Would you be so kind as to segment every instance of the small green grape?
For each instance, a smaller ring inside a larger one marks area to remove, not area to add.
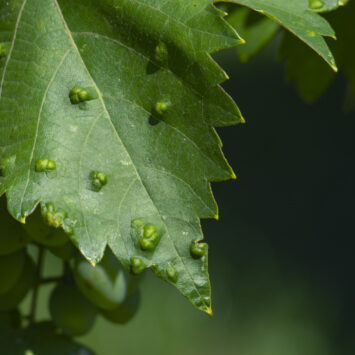
[[[23,271],[20,277],[17,282],[12,289],[11,289],[6,293],[0,295],[0,311],[4,311],[14,309],[20,304],[28,292],[34,284],[36,271],[35,265],[32,259],[28,256],[26,256],[25,265],[24,263]]]
[[[11,254],[24,248],[29,242],[30,238],[27,234],[23,229],[21,224],[19,223],[8,213],[7,209],[6,198],[1,196],[0,201],[0,218],[1,222],[0,245],[0,256],[3,255]]]
[[[23,226],[24,229],[31,238],[38,243],[48,247],[52,247],[61,246],[68,242],[69,238],[62,229],[51,227],[52,224],[56,225],[60,223],[64,223],[65,215],[60,212],[58,213],[52,211],[53,205],[48,203],[47,205],[42,212],[38,209],[31,215],[27,218],[26,222]]]
[[[88,300],[98,307],[104,309],[113,309],[123,302],[127,293],[127,280],[123,268],[115,256],[107,249],[104,257],[102,261],[94,267],[90,263],[85,260],[82,260],[77,263],[74,272],[74,278],[79,289]]]
[[[72,259],[78,254],[78,250],[69,239],[64,245],[52,247],[48,247],[48,248],[54,255],[63,260],[68,261]]]
[[[19,279],[23,271],[23,269],[26,259],[26,255],[24,251],[20,251],[13,254],[3,255],[5,256],[0,256],[0,294],[4,294],[13,288]]]
[[[53,291],[50,297],[49,306],[50,313],[53,321],[62,331],[71,336],[80,336],[86,334],[91,329],[95,322],[97,314],[97,310],[91,303],[86,300],[75,286],[75,284],[69,283],[63,283],[58,285]]]
[[[127,298],[120,306],[111,311],[101,311],[101,314],[108,320],[114,323],[121,324],[125,324],[133,318],[137,312],[139,307],[141,298],[139,288],[134,293]]]

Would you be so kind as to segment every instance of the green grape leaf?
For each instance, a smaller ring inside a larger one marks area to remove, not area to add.
[[[345,108],[351,110],[355,110],[355,50],[354,46],[355,30],[354,22],[355,12],[355,1],[352,0],[345,6],[338,9],[337,11],[329,13],[326,17],[339,34],[339,39],[331,45],[332,50],[335,54],[336,59],[339,63],[340,69],[343,71],[348,82],[348,94],[347,101],[345,104]]]
[[[213,127],[241,123],[243,119],[236,105],[219,85],[228,77],[212,59],[209,53],[238,44],[241,40],[233,29],[223,19],[224,13],[216,9],[209,0],[76,0],[0,0],[1,19],[0,34],[2,41],[11,43],[3,65],[0,90],[0,150],[3,174],[0,193],[6,192],[9,211],[16,219],[25,223],[26,217],[40,204],[47,223],[57,227],[62,226],[86,258],[93,264],[100,262],[107,244],[126,268],[136,274],[149,267],[160,277],[173,285],[199,309],[211,314],[211,293],[207,265],[207,249],[193,243],[203,238],[199,218],[217,218],[218,211],[210,189],[210,181],[219,181],[236,177],[221,152],[221,143]],[[143,226],[155,225],[156,232],[148,236]]]
[[[246,42],[243,46],[238,46],[237,51],[239,58],[241,62],[246,62],[264,48],[276,34],[279,29],[279,24],[265,17],[261,17],[258,21],[248,24],[248,20],[252,12],[246,8],[238,8],[227,17],[228,21],[238,32]]]
[[[252,9],[267,16],[284,27],[295,35],[313,49],[317,53],[330,65],[333,70],[337,70],[336,64],[333,56],[324,38],[329,37],[335,38],[334,31],[327,21],[309,7],[308,0],[227,0],[219,1],[218,2],[232,3],[242,5]]]
[[[285,35],[281,43],[279,54],[279,58],[286,61],[286,76],[288,80],[295,82],[297,88],[302,98],[308,102],[312,102],[319,98],[329,85],[334,77],[334,74],[325,63],[308,48],[304,45],[289,35]],[[344,71],[349,87],[347,101],[345,104],[345,108],[353,109],[355,93],[355,71],[354,67],[355,57],[355,52],[352,45],[355,34],[354,26],[352,24],[355,14],[355,3],[353,0],[345,7],[326,15],[326,18],[339,34],[339,39],[331,44],[331,49],[341,70]]]
[[[286,61],[285,72],[287,80],[295,83],[297,89],[300,95],[306,102],[311,103],[317,100],[322,95],[324,91],[330,84],[335,74],[324,61],[309,48],[295,38],[295,37],[285,33],[279,51],[279,59]]]
[[[309,0],[309,7],[314,11],[322,13],[323,12],[328,12],[333,11],[340,7],[341,6],[345,6],[348,2],[350,0]]]
[[[75,342],[67,336],[59,334],[51,322],[41,322],[26,329],[18,330],[9,328],[4,330],[0,333],[1,353],[5,355],[75,355],[95,355],[91,350]]]

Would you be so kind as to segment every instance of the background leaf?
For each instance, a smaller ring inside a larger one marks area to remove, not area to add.
[[[322,95],[331,82],[334,77],[334,73],[310,50],[289,35],[285,35],[281,43],[279,55],[280,59],[286,61],[286,76],[288,80],[293,81],[296,85],[297,89],[304,100],[308,102],[313,102]],[[348,5],[340,8],[337,11],[326,14],[326,18],[331,24],[339,35],[338,39],[330,44],[331,49],[341,70],[345,75],[348,82],[348,94],[345,104],[345,109],[353,109],[355,106],[354,102],[355,94],[355,72],[354,68],[355,52],[353,49],[353,41],[355,34],[354,26],[352,24],[355,13],[355,1],[350,1]]]
[[[318,14],[309,8],[308,0],[290,0],[286,1],[280,0],[232,0],[228,1],[222,1],[226,3],[233,3],[245,6],[264,14],[286,28],[309,46],[317,53],[336,71],[336,64],[333,56],[323,37],[331,37],[335,38],[335,33],[327,21]]]
[[[238,29],[238,32],[246,42],[244,45],[237,47],[237,52],[241,62],[247,62],[250,58],[256,54],[272,39],[273,39],[280,27],[277,23],[263,16],[256,16],[258,19],[249,20],[258,13],[253,12],[246,8],[238,8],[228,16],[228,21],[234,28]]]
[[[279,59],[286,61],[285,73],[287,81],[294,81],[300,95],[305,101],[310,103],[318,99],[331,82],[334,76],[334,72],[309,48],[289,34],[285,33],[279,51]]]

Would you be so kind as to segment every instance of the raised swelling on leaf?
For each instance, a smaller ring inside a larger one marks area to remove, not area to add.
[[[164,42],[160,42],[156,47],[154,56],[155,60],[162,63],[167,61],[168,57],[168,50],[166,45]]]
[[[68,242],[68,237],[63,230],[58,228],[64,223],[64,214],[60,211],[56,211],[53,204],[47,204],[41,211],[38,207],[32,215],[27,218],[26,223],[22,226],[28,234],[33,240],[42,245],[49,247],[55,247],[62,246]]]
[[[10,42],[6,42],[4,43],[0,43],[0,61],[7,56],[10,46]]]
[[[309,0],[309,7],[314,10],[318,10],[324,7],[324,2],[320,0]]]
[[[200,243],[193,241],[190,246],[190,250],[191,254],[193,257],[198,259],[206,255],[208,247],[206,243]]]
[[[132,259],[131,257],[131,270],[132,274],[137,275],[138,275],[143,272],[146,268],[146,266],[144,262],[141,258],[137,257],[133,257]]]
[[[52,170],[56,170],[56,165],[55,161],[48,159],[39,159],[36,163],[35,168],[36,172],[44,172]]]
[[[155,108],[155,112],[159,115],[163,115],[168,109],[170,105],[170,103],[168,102],[160,101],[156,103]]]
[[[75,105],[78,104],[83,103],[83,102],[92,100],[97,99],[98,95],[97,94],[93,88],[87,89],[77,88],[75,88],[70,91],[69,96],[70,102]]]
[[[65,217],[66,219],[67,214],[64,210],[60,209],[58,209],[52,204],[54,203],[47,203],[45,206],[44,204],[41,211],[45,222],[50,227],[58,228],[59,226],[63,225],[64,221]]]
[[[159,242],[161,237],[156,228],[154,225],[147,224],[142,227],[141,232],[141,237],[139,241],[140,246],[142,250],[147,251],[151,251],[151,252],[155,250]]]
[[[95,191],[100,191],[104,185],[105,186],[107,183],[107,176],[104,172],[98,171],[92,171],[90,175],[92,185]]]
[[[52,292],[49,303],[49,308],[51,316],[55,324],[64,332],[69,335],[76,336],[84,335],[91,329],[95,322],[97,314],[95,307],[88,301],[81,294],[74,284],[70,283],[61,283]]]
[[[178,279],[178,274],[176,268],[170,263],[169,262],[166,268],[166,272],[168,277],[168,279],[174,283],[176,283]]]

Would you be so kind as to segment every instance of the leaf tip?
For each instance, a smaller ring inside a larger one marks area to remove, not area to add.
[[[334,72],[337,73],[338,71],[338,67],[334,64],[330,64],[331,67]]]
[[[204,311],[210,316],[213,316],[213,312],[211,307],[208,307],[207,310]]]
[[[96,267],[97,263],[95,261],[89,260],[90,263],[92,267]]]

